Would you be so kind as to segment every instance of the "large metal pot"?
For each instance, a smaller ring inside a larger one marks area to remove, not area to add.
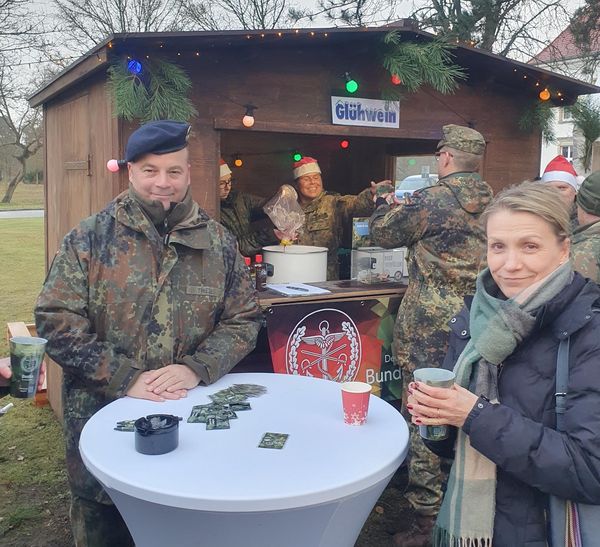
[[[263,247],[264,262],[273,265],[273,276],[267,278],[267,283],[305,283],[326,281],[327,275],[327,248],[323,247],[296,245],[285,246],[279,245]]]

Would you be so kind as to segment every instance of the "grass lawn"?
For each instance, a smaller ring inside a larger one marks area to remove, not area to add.
[[[14,399],[8,396],[0,399],[0,407],[12,401],[16,406],[0,419],[0,531],[0,545],[5,546],[43,546],[66,547],[72,545],[68,522],[68,508],[69,496],[65,472],[63,440],[61,425],[49,407],[41,408],[35,406],[31,400]],[[33,306],[44,279],[44,237],[43,218],[24,219],[0,219],[0,254],[2,261],[0,272],[0,357],[8,355],[8,346],[5,335],[6,321],[33,322]]]
[[[10,204],[0,203],[0,211],[4,210],[23,209],[44,209],[44,184],[26,184],[20,183],[15,190]],[[7,186],[7,182],[0,182],[0,201],[5,193]]]
[[[25,219],[0,219],[0,255],[2,259],[0,270],[0,286],[3,290],[0,294],[0,357],[8,355],[8,345],[4,334],[6,322],[13,321],[33,322],[33,307],[37,296],[40,291],[44,278],[44,218],[27,218]]]

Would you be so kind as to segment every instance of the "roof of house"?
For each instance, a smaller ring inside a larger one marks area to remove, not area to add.
[[[416,29],[413,21],[405,19],[384,27],[359,27],[256,30],[125,33],[112,35],[78,59],[30,97],[29,102],[34,107],[45,103],[100,70],[106,70],[115,57],[128,51],[135,50],[171,52],[174,56],[186,51],[196,51],[200,49],[255,46],[268,48],[305,47],[308,43],[318,48],[321,43],[325,48],[330,44],[375,47],[391,29],[402,34],[402,38],[419,42],[428,42],[435,39],[434,35]],[[462,43],[457,45],[453,52],[456,63],[467,69],[470,80],[483,79],[487,82],[493,81],[500,86],[508,87],[514,92],[525,92],[530,90],[533,82],[542,89],[546,86],[562,90],[562,104],[571,104],[580,95],[600,92],[600,88],[588,83],[552,72],[534,65],[512,60]]]
[[[593,31],[590,35],[590,51],[584,52],[577,44],[570,27],[567,27],[547,46],[528,62],[532,64],[549,63],[582,57],[590,53],[596,53],[600,52],[600,30]]]

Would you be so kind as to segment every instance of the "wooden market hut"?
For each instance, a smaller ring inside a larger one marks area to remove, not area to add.
[[[333,125],[331,96],[345,96],[344,75],[348,73],[361,84],[357,96],[381,100],[382,86],[390,80],[378,56],[383,38],[393,28],[402,39],[424,44],[434,39],[432,35],[416,30],[410,20],[401,20],[393,27],[114,34],[79,59],[30,97],[30,105],[44,108],[46,196],[46,255],[48,264],[66,232],[83,218],[100,209],[128,185],[126,173],[112,174],[104,167],[109,158],[122,158],[127,138],[137,124],[113,117],[113,101],[106,88],[108,67],[128,57],[143,60],[157,56],[182,66],[192,80],[191,98],[197,111],[190,143],[193,197],[210,213],[218,217],[218,160],[221,155],[230,161],[238,154],[245,166],[233,172],[240,189],[268,197],[283,183],[291,181],[292,152],[296,151],[319,158],[326,189],[355,194],[374,180],[394,178],[396,157],[432,155],[444,124],[470,125],[483,133],[488,143],[481,173],[495,190],[538,174],[541,140],[540,131],[522,132],[518,123],[524,109],[545,88],[551,89],[557,105],[571,105],[578,95],[599,92],[595,86],[460,44],[454,49],[455,63],[464,68],[467,78],[454,94],[443,95],[426,86],[401,98],[398,128]],[[254,127],[246,128],[242,124],[246,103],[256,106]],[[49,393],[55,410],[59,407],[59,392]],[[347,149],[340,148],[341,139],[350,141]]]

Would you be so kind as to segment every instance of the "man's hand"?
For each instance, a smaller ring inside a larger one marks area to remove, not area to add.
[[[147,385],[147,390],[156,393],[154,394],[164,396],[165,393],[174,393],[180,390],[185,390],[194,388],[199,384],[200,378],[190,367],[180,364],[171,364],[161,368],[150,371],[145,381]]]
[[[371,180],[370,186],[370,190],[373,195],[378,197],[386,194],[393,193],[395,189],[394,188],[394,183],[390,180],[384,180],[376,183]]]
[[[179,389],[172,392],[167,391],[163,392],[159,395],[153,392],[148,386],[148,382],[151,381],[151,374],[157,371],[145,371],[140,375],[129,389],[126,394],[131,397],[150,400],[157,402],[163,402],[168,399],[171,400],[177,400],[187,396],[187,389]]]

